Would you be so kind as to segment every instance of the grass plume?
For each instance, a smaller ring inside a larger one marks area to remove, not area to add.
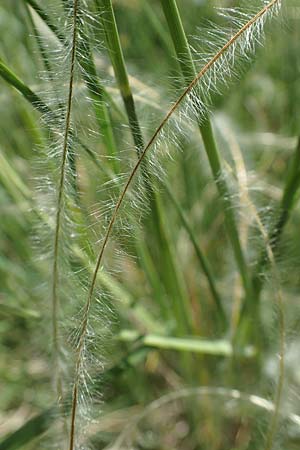
[[[63,212],[67,164],[68,153],[70,150],[70,144],[71,116],[73,97],[76,52],[77,48],[77,28],[78,16],[79,0],[74,0],[72,15],[72,34],[69,77],[64,129],[63,140],[61,155],[61,161],[59,171],[59,181],[57,189],[57,200],[55,224],[54,237],[53,265],[52,272],[52,293],[53,323],[53,338],[56,357],[60,350],[60,347],[58,341],[58,317],[59,297],[58,293],[59,275],[59,257],[61,233],[61,224]]]

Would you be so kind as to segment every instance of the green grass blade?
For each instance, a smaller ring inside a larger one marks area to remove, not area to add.
[[[27,4],[31,6],[32,8],[40,17],[47,25],[49,28],[58,39],[63,45],[65,43],[65,39],[64,35],[60,32],[59,28],[51,21],[50,22],[48,14],[39,6],[39,4],[34,0],[24,0]]]
[[[93,104],[96,120],[106,148],[109,156],[116,157],[117,153],[117,148],[113,132],[113,128],[108,108],[106,102],[112,103],[119,115],[121,114],[111,98],[100,83],[93,58],[87,34],[82,29],[80,42],[78,44],[77,59],[82,68],[83,77]],[[33,0],[23,0],[29,4],[58,39],[62,45],[66,45],[65,37],[64,36],[53,23],[47,13]],[[116,172],[118,168],[116,160],[114,160],[114,168]]]
[[[147,347],[151,347],[157,349],[178,351],[180,352],[197,353],[205,355],[224,356],[229,357],[233,355],[233,350],[230,342],[225,340],[212,340],[192,338],[182,338],[156,335],[152,334],[141,335],[137,332],[133,330],[124,330],[119,333],[118,339],[125,342],[133,342],[139,340],[140,343]],[[254,349],[249,347],[244,350],[244,356],[254,356]]]
[[[141,235],[137,237],[136,249],[142,269],[145,274],[149,284],[151,287],[151,294],[159,306],[160,310],[161,316],[165,324],[170,320],[169,302],[168,302],[166,290],[165,286],[162,282],[158,272],[156,269],[155,263],[152,256],[149,248],[144,241],[143,236]]]
[[[30,25],[33,31],[33,33],[36,39],[37,44],[40,54],[41,54],[44,66],[49,76],[51,77],[52,71],[51,67],[47,53],[47,51],[40,34],[39,31],[36,26],[32,16],[30,8],[28,4],[25,4],[25,6]],[[53,82],[52,77],[51,79]]]
[[[211,291],[212,297],[215,303],[216,309],[218,313],[218,318],[223,328],[225,329],[227,324],[227,320],[225,312],[223,308],[221,298],[218,292],[212,272],[209,263],[206,258],[199,245],[192,229],[182,209],[173,194],[170,186],[166,182],[164,185],[169,196],[177,211],[183,225],[187,232],[192,243],[197,257],[199,261],[201,267],[207,279],[207,281]]]
[[[117,81],[124,104],[128,118],[129,124],[137,151],[139,156],[144,144],[140,127],[136,112],[134,100],[130,86],[123,53],[121,46],[120,40],[114,13],[111,0],[96,0],[96,4],[104,27],[106,37],[107,45]]]
[[[113,130],[113,126],[109,109],[106,102],[106,94],[104,89],[100,82],[96,69],[89,41],[89,37],[83,27],[79,44],[77,59],[82,69],[82,74],[90,97],[92,101],[97,123],[109,156],[111,157],[113,162],[112,165],[116,173],[119,171],[119,165],[117,160],[118,152]]]
[[[147,160],[142,163],[142,170],[145,174],[145,182],[149,194],[149,198],[151,205],[153,234],[158,238],[160,252],[163,257],[165,270],[163,270],[161,275],[174,302],[177,318],[178,325],[181,330],[181,333],[191,329],[190,307],[187,300],[188,296],[185,288],[183,279],[180,279],[179,272],[176,263],[171,241],[166,228],[163,217],[163,211],[159,194],[155,193],[148,176]],[[130,85],[124,57],[114,12],[111,0],[96,0],[96,4],[101,17],[102,22],[106,37],[106,42],[118,85],[124,104],[126,111],[131,132],[138,157],[141,157],[141,152],[144,147],[144,141],[136,111],[134,99]],[[184,321],[185,325],[181,326]]]
[[[26,84],[22,82],[22,80],[15,75],[12,70],[5,65],[4,61],[0,58],[0,75],[6,82],[12,86],[23,95],[26,100],[36,109],[42,114],[48,114],[52,115],[53,113],[49,107],[43,102],[41,98],[30,89]]]
[[[43,101],[38,95],[34,92],[9,68],[6,65],[0,57],[0,75],[3,79],[20,93],[37,111],[43,115],[46,114],[54,123],[59,121],[59,118],[55,114]],[[98,168],[101,168],[93,152],[78,138],[78,142]]]
[[[152,209],[155,226],[154,230],[157,234],[159,241],[159,249],[163,258],[158,265],[163,269],[159,270],[159,274],[162,278],[167,288],[168,295],[171,299],[168,307],[172,309],[168,312],[171,318],[175,315],[176,321],[176,327],[180,335],[184,335],[192,332],[193,328],[192,312],[189,298],[185,283],[179,266],[178,265],[178,259],[176,256],[172,239],[171,225],[170,225],[163,206],[160,196],[155,196],[155,208]]]
[[[168,54],[170,53],[171,55],[172,46],[172,42],[168,33],[165,29],[161,21],[157,16],[153,7],[148,4],[147,0],[142,0],[141,5],[142,9],[143,9],[149,23],[149,24],[159,37],[161,42],[161,43]],[[172,60],[174,59],[170,58],[170,62],[174,61]]]
[[[4,185],[11,196],[17,203],[21,203],[24,199],[30,196],[30,191],[26,184],[22,180],[15,168],[11,163],[6,157],[5,153],[4,153],[0,147],[0,165],[1,169],[0,174],[0,181],[2,185]]]
[[[220,155],[218,150],[209,118],[208,117],[198,125],[203,139],[204,145],[216,185],[223,202],[223,209],[227,231],[232,247],[238,268],[244,285],[245,292],[248,298],[251,299],[252,287],[247,268],[246,262],[241,245],[234,215],[230,199],[229,191],[226,182],[222,176],[222,168]],[[161,4],[165,15],[182,73],[186,83],[190,83],[194,79],[196,73],[190,49],[185,33],[178,8],[175,0],[161,0]]]
[[[269,241],[272,252],[276,254],[276,250],[280,241],[284,228],[289,219],[293,207],[295,202],[295,198],[300,186],[300,139],[299,137],[294,155],[292,159],[281,201],[279,210],[280,210],[279,216],[269,236]],[[262,275],[268,267],[269,261],[266,248],[264,248],[263,252],[259,259],[254,271],[253,280],[253,284],[255,291],[255,297],[257,302],[259,301],[259,297],[264,283],[264,278]]]

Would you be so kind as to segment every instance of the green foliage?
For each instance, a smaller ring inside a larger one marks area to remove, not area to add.
[[[299,119],[300,91],[299,6],[294,1],[283,1],[284,26],[277,16],[278,1],[244,1],[142,0],[4,0],[1,4],[0,85],[1,89],[0,160],[1,231],[0,254],[1,375],[6,387],[0,393],[1,450],[48,448],[152,448],[263,450],[296,448],[299,441],[299,406],[290,400],[290,393],[299,391],[298,357],[299,289]],[[215,6],[229,7],[218,15]]]

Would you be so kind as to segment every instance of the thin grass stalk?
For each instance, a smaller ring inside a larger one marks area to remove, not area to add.
[[[229,40],[215,56],[201,69],[182,93],[167,113],[162,121],[144,148],[140,158],[136,163],[131,172],[120,194],[113,211],[103,239],[103,242],[99,251],[94,271],[89,288],[83,314],[83,319],[77,352],[75,370],[73,384],[71,421],[71,429],[69,439],[69,450],[74,450],[74,443],[76,423],[77,402],[80,374],[80,367],[81,367],[90,311],[96,287],[97,277],[106,248],[117,218],[118,214],[128,190],[143,161],[162,130],[177,109],[199,81],[222,55],[255,23],[268,12],[270,8],[276,4],[279,0],[273,0],[261,10],[253,17],[233,36]]]
[[[277,312],[279,336],[279,351],[278,378],[275,392],[273,412],[264,446],[264,450],[271,450],[276,436],[278,426],[283,390],[285,374],[285,347],[286,331],[284,303],[283,294],[280,282],[280,276],[276,262],[276,248],[272,244],[269,233],[264,226],[261,220],[258,212],[249,195],[247,184],[247,180],[242,181],[244,173],[245,177],[245,168],[242,155],[238,155],[240,149],[237,149],[237,155],[234,156],[236,168],[240,172],[237,177],[241,177],[240,183],[243,197],[245,202],[248,206],[249,212],[254,219],[263,238],[264,242],[265,268],[268,266],[272,273],[272,288],[275,300]],[[294,188],[293,179],[299,184],[299,176],[300,154],[299,150],[300,144],[300,139],[293,159],[291,169],[288,176],[285,190],[282,202],[286,203],[285,198],[288,198],[288,202],[293,203],[293,195],[289,195]],[[244,184],[244,189],[241,185]]]
[[[151,27],[159,37],[162,45],[167,53],[169,53],[172,48],[172,42],[168,33],[165,29],[162,23],[155,12],[155,8],[154,10],[151,4],[151,7],[146,0],[142,0],[141,2],[141,6],[144,12]],[[170,62],[174,61],[173,58],[170,58]]]
[[[206,257],[202,251],[199,245],[192,229],[182,209],[173,194],[171,187],[165,182],[164,185],[167,193],[175,207],[183,225],[189,236],[194,248],[196,254],[203,272],[206,277],[217,312],[218,312],[217,317],[223,329],[226,329],[227,323],[227,319],[222,303],[221,297],[218,292],[212,272],[208,261]]]
[[[43,63],[47,72],[50,81],[54,83],[54,75],[51,66],[49,58],[47,52],[47,50],[44,45],[38,30],[32,17],[31,12],[29,6],[25,4],[26,11],[27,11],[31,27],[32,27],[34,34],[36,38],[37,45],[42,57]],[[77,178],[76,161],[74,152],[70,151],[68,154],[68,161],[70,165],[72,173],[72,186],[74,190],[74,196],[78,205],[79,203],[79,192],[77,184]],[[61,110],[63,109],[63,105],[58,103],[58,109]]]
[[[22,0],[26,3],[29,4],[32,8],[38,15],[60,42],[64,46],[66,42],[66,39],[64,35],[56,26],[51,20],[49,16],[38,3],[34,0]],[[122,119],[124,119],[124,116],[122,112],[118,107],[110,95],[104,87],[100,84],[100,80],[97,77],[95,65],[93,60],[89,62],[94,66],[91,71],[87,71],[87,73],[90,73],[92,79],[94,79],[92,75],[95,75],[95,79],[97,79],[97,86],[94,86],[99,88],[99,92],[103,95],[103,97],[112,107],[115,113]],[[63,0],[63,6],[66,12],[67,8],[67,4]],[[97,96],[97,89],[94,89],[93,93]],[[76,55],[80,57],[80,54]],[[89,52],[91,55],[93,53]]]
[[[279,338],[279,352],[278,377],[274,401],[274,408],[264,446],[264,450],[271,450],[273,447],[278,427],[285,375],[285,351],[286,329],[286,324],[283,295],[280,283],[280,276],[278,271],[273,247],[268,235],[256,209],[249,198],[249,206],[251,213],[255,219],[260,232],[264,240],[265,248],[265,256],[272,273],[272,278],[273,290],[277,311]],[[298,154],[295,158],[299,158]],[[289,180],[294,177],[292,175]]]
[[[193,326],[190,305],[188,301],[188,294],[185,287],[184,281],[181,276],[180,270],[178,267],[171,240],[171,234],[167,228],[168,224],[164,212],[164,208],[159,194],[154,193],[151,205],[153,214],[152,219],[152,224],[155,234],[158,238],[160,251],[163,256],[162,263],[164,270],[160,273],[167,287],[168,293],[173,298],[172,302],[169,306],[172,315],[174,308],[177,330],[180,335],[192,334]]]
[[[62,221],[63,205],[65,191],[66,171],[68,154],[71,150],[70,145],[71,114],[72,108],[75,70],[75,60],[77,48],[77,33],[79,0],[74,0],[72,14],[72,36],[70,69],[68,87],[68,94],[65,119],[64,132],[60,169],[59,182],[57,190],[56,219],[55,220],[53,264],[52,269],[52,323],[53,331],[54,353],[56,365],[58,362],[60,347],[58,336],[58,317],[59,297],[58,293],[59,277],[59,258],[60,242]],[[62,382],[58,378],[58,393],[60,397],[62,395],[60,383]]]
[[[289,219],[293,206],[295,202],[295,198],[300,186],[300,139],[299,137],[295,152],[291,162],[290,169],[289,171],[279,209],[280,213],[278,219],[269,236],[268,240],[272,250],[275,254],[278,246],[285,226]],[[264,281],[264,277],[262,275],[267,269],[269,262],[269,260],[265,249],[264,249],[255,268],[253,278],[253,284],[255,292],[255,298],[258,303]]]
[[[137,254],[140,261],[141,266],[146,276],[151,287],[152,292],[155,299],[159,306],[162,319],[164,323],[168,323],[170,315],[169,306],[165,293],[165,285],[161,281],[160,275],[157,270],[156,266],[151,254],[149,246],[144,241],[142,233],[138,233],[136,243],[137,241],[136,248]]]
[[[25,84],[4,62],[0,56],[0,75],[6,82],[12,86],[23,95],[26,100],[33,105],[35,109],[36,109],[42,114],[48,114],[52,115],[53,114],[51,110],[42,99]]]
[[[265,237],[266,245],[263,249],[254,268],[252,279],[254,293],[252,310],[255,309],[257,316],[259,308],[261,294],[265,281],[264,275],[270,267],[270,258],[268,252],[272,251],[275,256],[285,227],[289,219],[293,207],[295,203],[295,198],[300,186],[300,138],[299,136],[295,152],[291,162],[285,186],[279,208],[279,216],[268,237]],[[239,319],[240,326],[247,318],[247,314],[250,312],[246,304],[244,304]]]
[[[25,4],[26,11],[29,19],[30,25],[36,38],[37,45],[40,53],[41,54],[43,63],[46,70],[49,75],[50,77],[52,73],[52,70],[47,53],[47,51],[45,47],[40,34],[36,26],[32,16],[30,8],[28,4]]]
[[[229,191],[226,182],[222,176],[222,170],[221,159],[214,136],[212,126],[208,116],[203,121],[199,122],[199,127],[208,159],[219,194],[223,202],[223,210],[225,218],[225,223],[227,231],[233,250],[236,261],[243,283],[247,299],[251,302],[252,292],[251,280],[248,274],[247,265],[240,241],[236,223],[230,199]],[[177,5],[176,0],[161,0],[161,4],[168,24],[169,29],[182,73],[186,83],[190,83],[195,77],[196,71],[190,49]],[[220,56],[217,53],[216,59]],[[224,53],[222,48],[221,53]]]
[[[49,17],[47,13],[40,6],[35,0],[24,0],[27,4],[31,6],[32,8],[40,17],[47,25],[49,28],[58,39],[63,45],[65,42],[65,36],[61,33],[59,29],[53,22],[49,20]]]
[[[280,339],[279,348],[279,373],[276,390],[274,402],[274,410],[266,439],[265,450],[272,450],[276,436],[279,422],[280,414],[280,410],[282,401],[284,384],[285,376],[285,349],[286,327],[286,322],[284,310],[284,304],[281,290],[275,294],[277,297],[277,301],[279,321],[279,341]],[[270,264],[273,264],[272,259]]]
[[[118,153],[117,146],[114,135],[112,122],[109,109],[106,103],[104,87],[100,83],[89,42],[89,38],[85,30],[82,30],[80,44],[79,42],[78,61],[81,67],[84,80],[88,90],[89,95],[92,100],[97,123],[109,156],[112,158],[112,166],[117,174],[119,170],[118,159],[117,161]]]
[[[139,158],[144,145],[142,134],[136,112],[135,105],[130,85],[124,58],[113,8],[111,0],[96,0],[96,4],[104,27],[108,49],[110,54],[110,58],[112,63],[126,111],[135,146],[138,153]]]
[[[252,200],[249,198],[248,181],[247,172],[240,146],[233,135],[229,127],[228,127],[223,122],[220,129],[223,136],[230,148],[230,152],[234,163],[234,171],[238,185],[238,191],[239,205],[246,205]],[[235,281],[232,306],[231,321],[231,332],[233,336],[238,324],[242,301],[240,277],[237,277]],[[246,247],[248,238],[249,226],[248,216],[240,219],[240,239],[243,247]]]
[[[153,185],[148,173],[147,161],[144,160],[141,167],[145,185],[148,192],[152,216],[152,225],[155,231],[155,235],[158,236],[161,252],[164,256],[164,261],[165,269],[162,275],[168,287],[172,297],[176,299],[175,306],[177,321],[181,333],[190,332],[192,327],[191,322],[189,305],[187,302],[187,295],[184,291],[183,284],[179,278],[179,274],[176,265],[175,258],[172,251],[170,239],[163,216],[163,210],[159,194],[154,191]],[[99,12],[105,32],[107,46],[120,92],[122,97],[128,119],[130,129],[138,158],[140,158],[142,149],[144,148],[144,140],[136,111],[135,103],[130,84],[122,48],[120,42],[119,33],[111,0],[95,0],[97,8]],[[183,320],[185,325],[181,326]]]
[[[108,153],[113,159],[114,163],[113,164],[114,170],[117,171],[118,167],[116,160],[117,152],[117,148],[113,132],[113,128],[108,108],[105,101],[109,101],[119,114],[119,110],[101,84],[98,77],[95,65],[87,36],[85,32],[82,32],[81,40],[78,42],[79,48],[76,56],[80,65],[82,68],[83,77],[87,87],[90,98],[92,99],[95,115],[103,141]],[[47,13],[39,6],[35,0],[23,0],[24,2],[29,4],[33,9],[46,24],[63,46],[66,46],[66,39],[64,35],[51,20]]]
[[[19,92],[31,105],[35,109],[43,116],[44,115],[51,120],[44,123],[52,133],[53,131],[52,123],[53,124],[58,126],[60,119],[52,109],[28,86],[6,65],[0,57],[0,75],[5,81]],[[82,148],[93,162],[98,169],[104,170],[104,167],[100,166],[99,163],[94,154],[80,139],[75,136],[72,130],[70,130],[71,138],[78,142]]]

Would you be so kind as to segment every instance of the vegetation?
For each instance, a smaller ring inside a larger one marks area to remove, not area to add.
[[[67,449],[146,449],[245,450],[298,449],[300,445],[300,412],[294,393],[299,391],[298,348],[300,248],[298,244],[300,165],[299,5],[294,0],[250,1],[142,0],[4,0],[0,6],[2,37],[0,48],[1,121],[0,132],[1,254],[0,258],[1,374],[5,386],[1,391],[0,450],[48,448]]]

